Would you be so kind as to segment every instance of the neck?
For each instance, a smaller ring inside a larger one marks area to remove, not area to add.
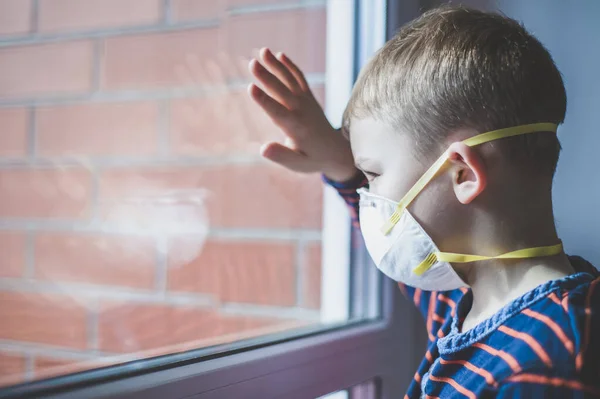
[[[463,332],[490,317],[508,303],[543,283],[572,274],[573,270],[566,255],[562,253],[554,256],[508,260],[490,260],[454,266],[471,287],[473,296],[472,307],[463,324]],[[518,249],[552,245],[557,244],[559,241],[554,224],[550,203],[545,206],[538,206],[533,209],[526,209],[526,214],[512,214],[513,218],[506,218],[508,211],[504,209],[500,211],[503,219],[496,219],[487,214],[484,218],[495,219],[486,221],[478,218],[482,223],[476,223],[483,228],[474,232],[472,243],[473,254],[500,254]],[[515,223],[498,222],[514,219]],[[484,226],[495,226],[491,230]]]

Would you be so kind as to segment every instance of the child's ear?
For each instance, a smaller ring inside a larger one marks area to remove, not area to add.
[[[451,174],[454,191],[457,198],[462,204],[467,204],[474,200],[485,188],[487,183],[487,177],[485,167],[482,159],[472,148],[461,142],[455,142],[448,148],[448,160],[452,163]]]

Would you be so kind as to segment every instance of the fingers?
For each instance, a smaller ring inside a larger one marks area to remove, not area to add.
[[[298,82],[289,69],[280,62],[267,47],[260,50],[260,56],[261,60],[268,70],[272,73],[284,83],[292,92],[296,92],[300,91],[300,86]]]
[[[264,145],[261,149],[261,155],[265,158],[289,169],[298,172],[308,173],[318,170],[308,157],[281,144],[276,142],[271,142]]]
[[[250,84],[248,88],[248,92],[250,96],[267,114],[279,127],[284,128],[286,125],[286,121],[289,111],[282,105],[267,94],[264,91],[254,84]]]
[[[309,86],[303,73],[292,61],[291,59],[281,52],[279,52],[276,57],[292,74],[296,80],[302,90],[307,91],[309,90]]]
[[[263,85],[270,95],[275,98],[288,109],[295,109],[297,105],[298,101],[289,88],[284,85],[280,80],[256,60],[254,59],[250,61],[249,68],[251,72]]]

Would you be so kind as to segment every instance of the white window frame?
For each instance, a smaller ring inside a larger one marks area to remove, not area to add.
[[[88,384],[86,377],[78,374],[62,377],[53,384],[51,380],[30,383],[14,394],[60,399],[111,398],[200,398],[204,399],[259,398],[314,398],[371,381],[376,381],[376,397],[384,399],[402,397],[425,348],[414,348],[422,329],[422,321],[411,304],[403,299],[394,282],[381,276],[370,262],[363,248],[351,250],[352,232],[346,207],[334,190],[327,188],[324,194],[322,300],[321,321],[331,327],[318,326],[307,330],[266,337],[251,348],[235,349],[235,345],[223,347],[220,352],[194,358],[172,355],[140,361],[122,366],[123,374],[112,374]],[[358,69],[384,42],[386,34],[385,0],[327,0],[327,37],[326,108],[328,116],[334,125],[338,125]],[[352,321],[353,297],[359,297],[361,321]],[[136,373],[136,366],[156,362],[157,369]],[[372,292],[375,287],[381,296],[360,297],[362,293]],[[351,286],[353,280],[361,280],[361,287]],[[347,6],[350,1],[357,1],[354,9]],[[8,391],[0,397],[11,397]],[[171,360],[160,367],[167,358]]]

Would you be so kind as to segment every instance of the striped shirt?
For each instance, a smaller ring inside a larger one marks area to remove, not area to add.
[[[425,355],[404,398],[589,398],[600,397],[600,274],[591,264],[578,257],[569,257],[576,273],[557,280],[548,281],[511,302],[491,317],[466,332],[460,332],[460,327],[472,304],[472,294],[468,288],[439,292],[430,292],[399,284],[401,291],[413,301],[424,317],[428,336],[428,345]],[[342,184],[323,179],[336,189],[349,206],[354,225],[358,227],[358,197],[356,189],[367,184],[361,176]]]

